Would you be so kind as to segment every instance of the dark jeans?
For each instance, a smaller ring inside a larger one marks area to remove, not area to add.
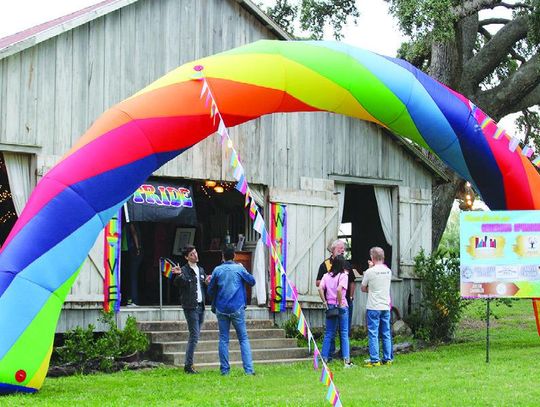
[[[195,349],[199,339],[200,331],[204,321],[204,309],[202,304],[200,304],[194,309],[184,309],[184,314],[187,322],[189,333],[188,345],[187,345],[185,357],[185,367],[189,367],[193,366],[193,357]]]
[[[349,338],[351,337],[352,319],[353,315],[353,309],[354,303],[351,299],[347,298],[347,300],[349,312],[348,328]]]

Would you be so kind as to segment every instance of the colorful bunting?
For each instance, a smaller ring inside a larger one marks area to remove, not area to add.
[[[280,286],[282,294],[280,301],[275,301],[275,310],[285,310],[288,297],[294,302],[293,312],[298,318],[297,328],[308,340],[309,353],[311,350],[311,342],[313,341],[314,350],[313,361],[314,369],[318,369],[320,354],[319,350],[300,306],[298,298],[298,292],[295,286],[287,277],[285,269],[286,259],[286,210],[284,205],[274,204],[274,210],[271,214],[272,229],[268,232],[263,219],[251,194],[240,157],[234,147],[211,91],[209,84],[203,76],[203,84],[200,96],[201,98],[206,94],[206,107],[210,102],[210,117],[219,122],[217,131],[222,146],[227,139],[227,148],[231,149],[230,165],[233,169],[233,176],[237,183],[235,187],[238,191],[245,195],[245,207],[249,207],[249,217],[254,220],[253,229],[259,233],[265,245],[269,247],[274,273],[271,281]],[[330,371],[323,360],[323,372],[320,380],[331,389],[327,398],[334,406],[342,406]],[[166,277],[171,278],[174,263],[168,259],[160,258],[160,270]]]
[[[519,145],[520,140],[518,138],[514,137],[513,136],[509,142],[509,143],[508,147],[511,152],[514,152]]]
[[[530,146],[527,145],[523,147],[522,151],[522,155],[527,156],[525,157],[530,158],[532,155],[534,151]]]

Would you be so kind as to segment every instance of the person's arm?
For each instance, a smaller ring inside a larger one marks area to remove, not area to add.
[[[208,295],[213,298],[214,298],[217,285],[216,280],[217,282],[217,274],[214,269],[214,273],[211,275],[213,276],[210,281],[207,289]],[[216,273],[216,275],[213,274]]]
[[[320,265],[319,269],[318,274],[316,278],[316,287],[319,287],[321,282],[322,278],[326,272],[326,267],[324,263],[324,262]]]
[[[182,287],[188,285],[189,283],[189,278],[186,273],[186,267],[181,267],[179,272],[174,274],[177,274],[173,282],[174,285],[178,287]]]
[[[136,250],[136,254],[139,255],[141,252],[141,247],[139,237],[135,226],[134,223],[130,223],[130,229],[131,233],[135,246]]]
[[[354,300],[354,296],[356,285],[355,281],[353,279],[349,284],[349,298],[352,300],[350,301]]]
[[[364,274],[361,285],[361,291],[366,293],[368,292],[369,274],[368,270],[367,269],[364,273]]]
[[[324,292],[324,285],[322,286],[319,285],[318,289],[319,295],[322,301],[323,305],[327,308],[327,304]]]
[[[244,280],[248,285],[253,286],[255,285],[255,280],[253,276],[247,272],[247,270],[242,265],[241,275]]]

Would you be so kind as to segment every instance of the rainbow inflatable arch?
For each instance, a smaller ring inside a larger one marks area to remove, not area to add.
[[[193,80],[194,66],[201,65],[226,125],[232,126],[275,112],[328,111],[376,123],[431,150],[462,177],[471,182],[491,209],[540,209],[540,176],[528,158],[509,146],[510,138],[490,119],[467,99],[402,60],[386,57],[336,42],[296,42],[260,41],[183,65],[104,113],[65,156],[38,184],[0,252],[0,393],[37,391],[41,387],[48,369],[55,329],[64,300],[98,234],[117,210],[149,175],[165,163],[217,130],[201,95],[201,81]]]

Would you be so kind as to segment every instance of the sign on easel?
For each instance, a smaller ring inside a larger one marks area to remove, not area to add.
[[[461,282],[460,287],[461,296],[465,298],[531,298],[540,297],[540,211],[494,211],[490,212],[461,212],[460,223]]]

